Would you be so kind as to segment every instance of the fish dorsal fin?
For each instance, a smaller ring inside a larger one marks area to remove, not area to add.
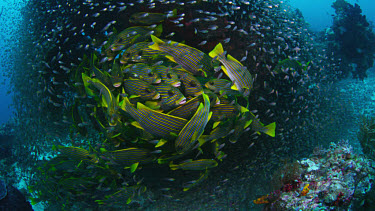
[[[183,161],[179,164],[191,162],[194,160],[190,159],[188,159]]]
[[[215,129],[220,123],[220,121],[216,121],[218,122],[214,122],[213,125],[212,129]]]
[[[239,61],[230,55],[228,53],[227,58],[229,60],[235,62],[241,65],[242,65]]]
[[[238,91],[239,89],[235,83],[231,86],[232,91],[233,90],[234,90]]]
[[[243,129],[245,129],[249,126],[251,125],[252,121],[253,120],[248,120],[250,121],[247,121]]]
[[[162,51],[159,46],[160,44],[164,44],[165,42],[153,35],[151,35],[151,38],[153,42],[153,44],[149,46],[148,47],[154,50],[161,51]]]
[[[249,112],[250,111],[246,108],[242,106],[240,106],[240,109],[241,113]]]
[[[163,146],[166,142],[167,144],[167,140],[163,139],[160,139],[160,140],[155,147],[156,148]]]
[[[221,43],[218,43],[215,47],[209,54],[209,56],[213,58],[218,57],[218,59],[223,56],[224,52],[223,47]]]

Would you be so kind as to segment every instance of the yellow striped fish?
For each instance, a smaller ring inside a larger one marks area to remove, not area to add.
[[[198,96],[196,97],[191,99],[187,101],[187,102],[168,112],[169,115],[177,116],[186,119],[190,119],[190,118],[194,113],[197,109],[200,103],[200,96]]]
[[[204,129],[211,117],[212,113],[211,111],[210,113],[210,102],[209,97],[205,94],[203,92],[204,106],[201,102],[195,114],[194,115],[184,127],[179,134],[175,142],[175,147],[177,152],[181,154],[191,149],[198,139],[202,134],[204,131]]]
[[[203,88],[198,80],[190,73],[182,69],[175,69],[176,72],[178,76],[182,83],[184,91],[185,96],[198,96],[202,94],[203,92]]]
[[[265,126],[252,112],[249,112],[250,118],[252,121],[252,123],[250,125],[252,131],[258,132],[258,134],[260,134],[259,132],[265,133],[266,134],[272,137],[276,137],[275,136],[276,123],[274,122],[270,124]]]
[[[95,87],[99,90],[102,95],[102,100],[104,108],[105,107],[107,107],[107,112],[109,119],[109,124],[110,126],[114,126],[117,125],[118,120],[119,116],[117,114],[118,104],[118,100],[116,99],[115,98],[110,90],[99,80],[95,78],[91,79],[90,77],[85,77],[86,82],[93,85]]]
[[[137,107],[138,108],[134,108],[126,96],[123,102],[122,108],[135,119],[138,123],[140,128],[153,135],[164,138],[167,137],[173,137],[174,135],[179,133],[188,121],[185,119],[155,111],[138,102]]]
[[[90,152],[82,148],[70,146],[67,147],[58,145],[58,150],[61,154],[60,155],[68,157],[70,159],[76,160],[78,161],[85,160],[93,162],[98,162],[98,158],[94,155],[89,153]]]
[[[199,95],[199,96],[192,98],[185,103],[172,110],[167,113],[174,116],[177,116],[182,118],[189,119],[191,118],[198,107],[200,103],[200,102],[204,102],[202,95]],[[204,93],[207,94],[210,100],[210,106],[212,107],[214,105],[218,104],[220,101],[217,96],[212,93]]]
[[[170,85],[170,84],[161,83],[157,85],[155,85],[156,91],[160,94],[161,98],[161,107],[163,110],[167,110],[173,108],[174,108],[182,104],[186,103],[186,99],[179,89]]]
[[[237,91],[230,88],[233,84],[232,82],[225,79],[211,79],[210,81],[206,82],[205,87],[217,94],[224,95],[238,95],[241,93]]]
[[[135,78],[140,79],[150,84],[157,84],[161,82],[161,79],[158,74],[154,72],[152,68],[145,64],[141,63],[137,64],[131,65],[126,66],[125,71],[130,77],[131,78]]]
[[[223,65],[221,67],[224,72],[230,79],[233,83],[232,89],[240,91],[244,96],[249,96],[250,92],[253,87],[253,79],[249,71],[237,60],[230,55],[228,54],[226,58],[225,56],[223,48],[223,47],[221,43],[220,43],[208,54],[213,58],[215,58],[220,61]]]
[[[206,54],[199,50],[183,44],[172,41],[165,42],[161,40],[155,36],[151,35],[151,39],[155,43],[149,47],[154,50],[158,50],[167,54],[166,58],[182,66],[186,70],[195,75],[207,76],[207,73],[211,72],[213,68],[212,64],[212,60]]]
[[[127,48],[135,43],[141,42],[146,40],[147,39],[148,39],[151,34],[160,35],[162,31],[162,25],[160,25],[155,28],[154,29],[150,27],[146,26],[138,26],[130,27],[126,29],[121,32],[114,38],[113,42],[110,46],[111,51],[119,51]]]
[[[219,104],[211,107],[212,115],[211,120],[215,122],[230,118],[234,117],[238,114],[239,110],[236,107],[236,106],[229,104]]]
[[[136,148],[128,148],[124,149],[112,151],[105,152],[105,156],[107,156],[115,162],[115,164],[126,166],[129,166],[138,163],[142,164],[151,162],[155,160],[156,160],[156,158],[150,151],[146,149]]]
[[[159,51],[150,49],[149,46],[152,45],[152,42],[140,42],[134,44],[125,50],[120,59],[120,64],[125,64],[129,62],[142,63],[148,63],[160,57],[161,58],[167,55]]]
[[[198,179],[193,181],[189,184],[185,186],[184,185],[183,191],[187,191],[193,187],[197,186],[199,184],[208,178],[208,170],[206,169],[207,170],[203,173],[201,175]]]
[[[184,170],[206,170],[206,169],[215,167],[219,164],[213,159],[206,159],[194,160],[194,161],[191,159],[179,164],[174,164],[171,162],[169,166],[170,166],[171,170],[183,169]]]
[[[157,91],[155,87],[142,80],[138,79],[125,79],[124,82],[124,87],[127,94],[131,95],[131,99],[133,97],[139,97],[144,100],[155,100],[160,98],[160,94]]]
[[[155,66],[153,70],[160,76],[163,83],[166,83],[171,85],[175,87],[179,87],[181,84],[181,83],[175,71],[170,67],[160,66]]]

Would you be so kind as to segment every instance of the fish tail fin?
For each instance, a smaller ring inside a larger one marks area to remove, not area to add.
[[[276,137],[275,136],[276,123],[274,122],[270,124],[266,126],[265,125],[265,129],[264,133],[272,137]]]
[[[161,35],[163,31],[162,24],[159,24],[159,25],[155,27],[154,32],[155,36],[160,36]]]
[[[173,9],[172,12],[172,17],[170,18],[174,18],[177,17],[177,9]]]
[[[222,56],[223,54],[224,56],[224,52],[223,47],[221,43],[218,43],[215,47],[209,54],[209,56],[213,58]]]
[[[173,164],[173,161],[171,161],[169,165],[169,166],[171,169],[172,170],[177,170],[178,169],[178,165]]]
[[[154,50],[161,51],[160,47],[159,46],[159,45],[164,43],[162,40],[157,37],[153,35],[151,35],[151,38],[153,42],[153,44],[148,47]]]

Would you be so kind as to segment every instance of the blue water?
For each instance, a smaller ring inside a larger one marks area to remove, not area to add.
[[[0,47],[1,51],[0,60],[0,98],[0,124],[7,122],[11,117],[13,113],[13,109],[10,107],[12,100],[12,95],[6,93],[9,91],[9,87],[10,79],[5,75],[10,69],[12,67],[13,57],[16,53],[16,48],[14,45],[14,38],[12,41],[12,36],[16,36],[17,24],[19,22],[21,5],[23,5],[22,0],[2,0],[0,3],[0,12],[2,11],[0,18],[0,25],[2,26],[0,30]]]
[[[362,81],[356,80],[349,77],[332,86],[338,89],[336,90],[332,88],[332,92],[337,91],[341,95],[346,96],[342,98],[348,99],[345,103],[349,102],[352,105],[354,113],[349,110],[345,120],[349,119],[351,121],[347,121],[339,125],[339,127],[335,124],[334,129],[322,127],[326,125],[331,128],[337,118],[345,116],[344,111],[347,107],[342,105],[344,101],[335,102],[334,106],[343,106],[337,108],[337,113],[332,112],[327,115],[335,115],[336,117],[327,118],[327,124],[318,122],[317,125],[322,128],[322,134],[317,134],[316,137],[320,136],[332,138],[332,141],[336,141],[336,137],[343,138],[350,140],[357,140],[358,120],[362,111],[369,111],[370,115],[374,113],[373,106],[375,104],[368,103],[368,93],[375,93],[375,87],[373,86],[375,79],[375,72],[373,67],[368,73],[369,77]],[[15,43],[17,40],[17,26],[18,21],[20,17],[21,6],[28,0],[0,0],[0,14],[2,10],[0,18],[0,45],[1,52],[0,50],[0,70],[2,74],[0,74],[0,124],[8,121],[13,116],[13,111],[11,107],[12,103],[12,93],[8,94],[11,81],[7,76],[11,72],[14,58],[17,58],[18,50]],[[332,25],[332,16],[335,12],[331,7],[331,5],[334,0],[284,0],[291,3],[293,7],[300,9],[306,20],[310,24],[312,31],[318,32],[323,31]],[[274,158],[268,160],[267,153],[256,152],[259,156],[259,160],[251,161],[251,165],[248,163],[241,166],[230,166],[234,169],[239,169],[248,164],[250,170],[255,169],[254,172],[260,172],[263,167],[265,169],[279,161],[273,161],[280,158],[273,153],[278,151],[275,150],[270,153]],[[375,14],[372,13],[375,11],[375,0],[347,0],[352,4],[357,3],[361,6],[364,15],[366,15],[369,22],[371,23],[375,22]],[[298,152],[294,152],[293,149],[304,145],[300,143],[300,140],[306,140],[302,137],[296,140],[295,146],[288,146],[294,157],[301,156]],[[325,106],[331,106],[332,104],[327,103],[327,105],[317,105],[316,109],[314,108],[309,109],[315,116],[314,112],[319,112],[319,109],[326,110]],[[231,198],[235,198],[233,201],[240,200],[236,193],[232,195],[228,194],[228,198],[230,199],[225,206],[232,206],[227,204],[233,203]],[[283,141],[288,142],[284,140],[284,136],[288,139],[291,139],[288,134],[292,134],[292,129],[282,133],[286,134],[285,136],[281,135]],[[220,179],[224,181],[230,180],[226,178],[230,178],[229,173],[226,175],[220,175]],[[69,121],[64,117],[63,121],[57,120],[53,123],[58,125]],[[330,97],[327,93],[329,89],[322,88],[322,94],[327,94],[327,99]],[[262,162],[266,164],[258,169],[253,167]],[[233,189],[239,189],[243,184],[240,179],[239,186],[233,186]],[[256,188],[243,191],[244,195],[248,194]],[[254,175],[247,175],[247,177],[258,177],[257,173],[250,172]],[[258,146],[253,142],[250,146],[254,146],[251,152],[255,152],[254,148]],[[285,121],[285,124],[292,124],[288,117]],[[340,128],[339,134],[334,133],[336,128]],[[333,131],[332,134],[324,134],[326,131]],[[18,84],[11,86],[13,87],[22,86],[22,84]],[[35,143],[40,144],[39,139],[35,139]],[[362,148],[358,143],[354,148]],[[279,148],[283,152],[289,150],[287,149]],[[375,102],[375,95],[370,97]],[[25,73],[32,70],[24,69]],[[263,146],[257,149],[267,149]],[[260,181],[256,181],[260,184],[265,184]],[[312,84],[311,87],[317,86],[316,84]],[[56,120],[48,116],[48,119]],[[59,137],[58,136],[54,134],[50,136]],[[319,143],[318,139],[313,141]],[[78,134],[74,136],[74,138],[78,137]],[[34,146],[32,143],[28,146]],[[221,191],[220,186],[217,189]],[[86,0],[78,0],[82,2]],[[268,177],[271,175],[266,175],[264,176]],[[218,199],[220,197],[218,191]],[[51,126],[51,131],[54,129]],[[308,136],[312,139],[313,136]],[[267,161],[272,160],[272,163]],[[225,193],[224,188],[222,193]],[[208,194],[208,191],[203,192]],[[37,109],[30,109],[34,111]],[[311,133],[318,133],[314,131]],[[357,116],[352,115],[353,113]],[[286,152],[283,156],[287,154]],[[122,1],[126,2],[127,0]]]
[[[290,0],[290,3],[296,8],[300,9],[304,16],[306,21],[311,24],[311,28],[315,31],[320,31],[332,25],[332,14],[334,14],[334,10],[331,6],[334,0]],[[362,10],[364,15],[366,15],[368,21],[374,23],[375,23],[375,13],[374,15],[375,8],[375,4],[374,0],[347,0],[347,2],[351,4],[355,4],[355,3],[359,4]]]
[[[311,29],[315,31],[321,31],[328,27],[332,24],[332,15],[334,11],[331,7],[333,0],[290,0],[290,3],[296,8],[301,10],[307,22],[311,24]],[[3,12],[0,18],[0,25],[6,27],[1,27],[0,34],[0,49],[12,48],[11,37],[14,33],[17,26],[17,19],[20,14],[19,8],[24,4],[25,0],[0,0],[0,7],[3,8]],[[1,124],[9,120],[12,115],[12,109],[10,106],[12,99],[11,95],[7,94],[9,83],[9,78],[2,76],[8,66],[1,65],[0,70],[2,74],[0,74],[0,116],[0,124]],[[348,2],[353,4],[356,3],[360,5],[364,15],[366,15],[369,22],[375,22],[375,5],[374,0],[348,0]],[[6,64],[10,62],[9,60],[11,57],[10,53],[2,51],[2,55],[0,58],[0,64]]]

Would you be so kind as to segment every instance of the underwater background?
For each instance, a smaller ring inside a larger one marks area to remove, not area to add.
[[[4,0],[0,2],[0,41],[1,51],[0,125],[0,208],[6,210],[267,210],[372,210],[375,206],[374,176],[375,124],[374,110],[375,96],[375,75],[373,65],[375,54],[374,14],[375,4],[370,0],[333,1],[315,0],[208,0],[186,1],[150,0],[104,1],[89,0],[29,1]]]

